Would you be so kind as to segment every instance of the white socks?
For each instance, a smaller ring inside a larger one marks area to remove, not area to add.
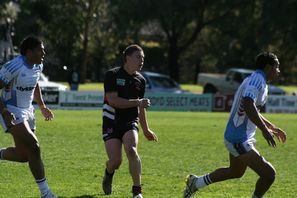
[[[261,198],[263,197],[258,197],[254,194],[253,193],[252,198]]]
[[[4,160],[2,154],[5,148],[0,148],[0,160]]]
[[[41,194],[41,196],[45,196],[49,190],[49,189],[46,178],[42,178],[44,179],[36,180],[36,182],[40,190]]]
[[[209,174],[207,174],[203,176],[199,176],[198,179],[197,179],[195,184],[197,188],[202,188],[212,183],[211,178],[210,180]]]

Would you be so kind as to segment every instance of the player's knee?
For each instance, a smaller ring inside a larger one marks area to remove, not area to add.
[[[110,160],[109,160],[108,164],[111,169],[116,170],[114,169],[119,169],[120,165],[121,165],[122,161],[121,159],[112,159]]]
[[[244,175],[245,171],[236,171],[232,173],[231,176],[231,177],[235,179],[236,178],[240,178]]]
[[[16,161],[23,163],[28,162],[28,149],[27,149],[23,147],[15,147],[16,159]]]
[[[244,174],[246,169],[244,168],[245,169],[233,168],[230,167],[225,169],[227,170],[229,174],[229,178],[232,179],[241,178]]]
[[[24,163],[28,162],[28,160],[27,156],[20,156],[18,160],[18,162]]]
[[[276,172],[274,168],[270,168],[272,169],[264,176],[266,181],[271,182],[269,183],[273,183],[276,177]]]
[[[24,163],[28,162],[28,156],[26,152],[18,152],[18,161],[22,163]]]
[[[261,174],[260,175],[261,178],[265,180],[265,181],[269,183],[273,183],[276,177],[276,173],[275,169],[271,166],[268,168],[266,168],[265,172],[264,172]]]
[[[126,153],[128,158],[138,158],[138,154],[137,149],[136,147],[131,147],[127,149],[126,148]]]

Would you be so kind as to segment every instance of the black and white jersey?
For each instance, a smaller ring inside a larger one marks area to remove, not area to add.
[[[145,87],[145,80],[143,76],[138,72],[132,75],[128,74],[123,67],[118,67],[110,70],[106,72],[104,82],[104,90],[105,94],[109,92],[117,92],[118,96],[122,98],[129,99],[140,99],[144,97]],[[138,108],[136,107],[121,109],[112,107],[107,100],[106,96],[104,96],[103,117],[113,120],[117,123],[132,122],[138,120]]]

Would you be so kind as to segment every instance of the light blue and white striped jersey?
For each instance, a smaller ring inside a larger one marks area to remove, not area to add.
[[[32,104],[33,99],[34,95],[34,91],[41,74],[43,68],[43,64],[39,64],[29,65],[26,62],[26,56],[17,56],[17,57],[8,62],[4,64],[0,70],[0,80],[4,82],[6,85],[2,92],[1,98],[6,105],[12,105],[21,108],[29,108]]]
[[[235,95],[230,114],[229,120],[225,132],[225,136],[224,134],[226,140],[232,143],[240,143],[244,142],[249,139],[254,138],[256,129],[256,125],[250,120],[249,120],[243,107],[242,100],[245,97],[249,97],[254,100],[255,104],[259,110],[265,103],[267,99],[268,93],[268,86],[266,82],[266,78],[264,72],[261,70],[257,70],[244,80],[238,89]]]

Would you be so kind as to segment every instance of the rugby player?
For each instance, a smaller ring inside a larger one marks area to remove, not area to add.
[[[189,198],[202,188],[210,184],[230,179],[239,178],[243,176],[248,166],[259,175],[252,198],[262,198],[266,192],[274,182],[276,173],[274,167],[262,157],[255,147],[255,133],[257,126],[261,131],[263,136],[266,140],[269,146],[276,148],[275,136],[281,142],[286,142],[286,133],[281,129],[277,127],[263,116],[260,112],[260,108],[265,105],[268,95],[268,90],[267,81],[271,81],[277,78],[280,72],[279,63],[277,56],[269,52],[262,52],[256,58],[256,66],[257,70],[244,80],[236,92],[229,119],[225,132],[224,138],[226,148],[229,152],[230,165],[226,168],[220,168],[208,174],[202,176],[188,175],[186,182],[186,188],[184,192],[184,197]]]
[[[42,162],[39,143],[35,133],[36,128],[35,123],[35,117],[34,108],[32,104],[33,100],[35,100],[39,107],[46,121],[53,120],[54,116],[50,109],[44,103],[38,81],[43,68],[43,59],[45,54],[43,42],[38,38],[34,36],[28,36],[22,40],[20,47],[20,55],[3,65],[0,71],[0,89],[3,89],[0,101],[0,122],[5,132],[10,133],[13,137],[15,146],[0,149],[0,159],[17,162],[28,162],[31,171],[39,187],[41,193],[41,197],[46,198],[53,198],[57,197],[49,189],[45,175],[44,167]]]
[[[145,79],[139,72],[143,66],[144,60],[144,53],[141,47],[137,45],[130,45],[123,52],[124,66],[111,69],[105,74],[104,85],[104,89],[105,93],[103,109],[103,137],[108,158],[102,184],[102,187],[105,194],[112,194],[112,181],[115,170],[120,167],[122,160],[122,144],[129,162],[129,170],[133,181],[132,192],[134,198],[142,198],[141,175],[141,162],[137,151],[138,139],[138,121],[139,121],[145,137],[150,141],[157,141],[157,135],[149,128],[146,116],[146,108],[150,106],[150,100],[144,97],[145,89]]]

